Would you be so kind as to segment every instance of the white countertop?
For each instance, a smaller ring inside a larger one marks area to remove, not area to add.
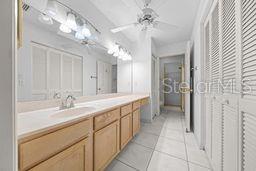
[[[104,99],[81,103],[75,104],[75,108],[69,109],[65,109],[69,110],[81,108],[88,107],[88,111],[82,112],[82,114],[65,116],[58,116],[59,113],[65,110],[59,111],[59,107],[51,108],[29,112],[21,113],[18,114],[17,125],[17,131],[18,139],[19,139],[49,130],[57,126],[72,122],[81,119],[79,118],[84,118],[89,117],[112,108],[118,107],[131,102],[134,101],[148,97],[150,96],[146,94],[133,94],[131,95],[127,95],[123,96]]]

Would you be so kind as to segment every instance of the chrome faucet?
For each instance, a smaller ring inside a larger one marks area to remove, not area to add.
[[[76,99],[73,95],[69,95],[65,98],[67,99],[62,100],[61,103],[60,110],[71,108],[74,108],[75,107],[74,102]]]
[[[53,99],[60,99],[61,97],[61,93],[59,92],[54,92]]]

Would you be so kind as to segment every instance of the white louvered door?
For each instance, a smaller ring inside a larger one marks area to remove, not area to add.
[[[223,86],[222,107],[222,161],[222,171],[237,171],[238,167],[238,113],[238,101],[239,95],[236,93],[239,88],[238,82],[238,71],[239,67],[238,58],[238,31],[237,16],[238,16],[236,7],[238,0],[221,0],[221,14],[222,24],[221,28],[222,30],[221,34],[222,40],[222,66],[223,70],[222,75]]]
[[[212,89],[212,93],[213,98],[205,103],[206,113],[206,131],[208,135],[206,137],[206,151],[212,163],[214,170],[233,171],[256,171],[256,0],[216,0],[212,7],[209,16],[211,16],[209,27],[210,43],[205,42],[205,50],[206,54],[205,71],[207,77],[207,52],[210,48],[210,74],[213,84]],[[217,77],[221,76],[223,87],[220,93],[216,94],[215,80],[219,78]],[[221,154],[219,154],[219,136],[221,139]],[[220,46],[217,40],[218,30],[220,35]],[[218,127],[221,120],[221,134],[220,136]],[[220,12],[218,15],[216,9],[219,3]],[[207,118],[209,112],[206,111],[211,111],[211,119]],[[212,125],[210,130],[208,124],[210,120]],[[219,165],[219,156],[221,156],[220,168]],[[205,33],[205,41],[209,37]],[[219,21],[220,27],[215,27]],[[210,140],[209,136],[211,136],[211,143],[207,142]],[[219,52],[220,58],[216,58]],[[216,16],[220,16],[218,21]],[[207,25],[210,20],[206,20]],[[207,26],[204,31],[207,32]],[[220,62],[220,66],[216,65]]]
[[[205,150],[211,160],[212,152],[212,121],[211,102],[211,98],[209,90],[209,88],[208,86],[204,88],[206,88],[206,92],[204,97],[205,99],[205,120],[206,124],[205,139]],[[205,76],[204,74],[205,78],[204,79],[206,83],[209,83],[210,81],[210,25],[209,21],[208,21],[205,26],[205,33],[204,31],[205,36],[204,40],[205,44],[205,65],[204,63],[205,68],[204,70]]]
[[[83,96],[83,58],[80,56],[74,55],[70,53],[63,52],[62,50],[58,50],[50,47],[33,42],[31,45],[31,57],[32,61],[31,65],[32,69],[32,76],[31,80],[32,84],[31,100],[44,100],[51,99],[55,98],[56,93],[61,94],[62,97],[64,97],[71,93],[76,96]]]
[[[211,16],[210,33],[211,37],[210,50],[211,76],[213,84],[212,89],[213,98],[209,104],[206,100],[206,110],[212,110],[211,122],[212,120],[211,134],[212,138],[211,143],[211,153],[206,139],[206,150],[209,157],[215,170],[232,171],[256,171],[256,0],[216,0],[209,15]],[[216,95],[215,81],[220,74],[223,85],[222,93]],[[218,34],[216,27],[217,19],[218,14],[220,17],[220,45],[217,44],[216,37]],[[217,128],[219,121],[221,121],[221,149],[222,153],[219,155],[218,150],[219,130]],[[220,13],[216,14],[216,3],[220,5]],[[216,57],[220,51],[220,61],[221,65],[217,66],[218,60]],[[219,168],[219,161],[218,156],[221,156],[221,168]],[[205,43],[206,53],[208,49],[207,40]],[[219,103],[221,109],[219,112]],[[206,130],[210,129],[206,126]],[[207,39],[207,34],[204,38]]]
[[[219,88],[219,83],[221,79],[221,74],[220,55],[221,51],[220,44],[220,7],[218,1],[214,6],[211,18],[211,72],[211,83],[212,81],[211,88],[212,118],[212,165],[214,170],[216,171],[220,171],[221,169],[221,165],[222,141],[221,139],[222,131],[221,127],[222,123],[221,107],[220,98],[221,92]]]
[[[240,161],[240,170],[245,171],[254,171],[256,167],[256,0],[241,0],[240,6],[241,8],[241,35],[242,33],[241,46],[242,53],[241,60],[241,71],[242,93],[239,105],[239,125],[241,125],[240,132],[240,154],[241,152]]]

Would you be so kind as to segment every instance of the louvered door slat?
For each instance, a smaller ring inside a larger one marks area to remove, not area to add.
[[[228,0],[230,1],[223,0],[222,17],[223,22],[222,23],[223,34],[222,39],[222,46],[223,50],[222,55],[222,63],[223,73],[222,77],[225,88],[223,90],[224,93],[232,93],[235,88],[236,82],[236,22],[235,13],[236,15],[235,8],[235,0]],[[230,82],[234,83],[230,85],[225,85],[226,83],[230,83]]]
[[[256,80],[256,1],[254,0],[242,0],[242,76],[244,87],[243,85],[243,94],[245,98],[255,99],[256,97],[256,84],[251,83],[250,80]],[[248,91],[248,87],[244,86],[246,85],[250,84],[250,90],[252,91]]]
[[[211,72],[212,85],[212,89],[214,93],[217,93],[218,91],[218,82],[220,78],[220,61],[219,57],[220,53],[220,46],[219,42],[220,38],[219,21],[219,5],[216,5],[213,12],[212,16],[211,29],[212,27],[211,40],[211,67],[213,72]]]
[[[222,134],[223,140],[223,155],[222,153],[223,159],[222,158],[223,165],[223,171],[236,171],[237,169],[237,158],[238,140],[238,136],[237,131],[238,133],[238,127],[237,122],[238,120],[236,111],[232,108],[228,106],[225,105],[224,104],[222,109],[223,111],[223,136]]]
[[[219,171],[221,170],[222,152],[222,109],[221,105],[217,100],[213,100],[212,103],[212,155],[213,169],[217,171]]]
[[[205,65],[205,78],[206,82],[208,82],[210,78],[210,40],[209,31],[210,33],[209,26],[209,22],[206,26],[205,35],[205,48],[206,52]]]
[[[243,163],[242,168],[243,166],[244,171],[251,171],[252,167],[254,170],[256,167],[256,126],[256,116],[252,114],[247,113],[243,113],[242,126],[243,133],[242,138],[242,155]]]

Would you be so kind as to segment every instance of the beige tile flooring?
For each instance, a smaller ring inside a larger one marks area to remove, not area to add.
[[[193,133],[186,133],[184,126],[184,114],[180,112],[176,111],[164,110],[162,114],[154,119],[153,123],[142,123],[141,131],[124,149],[108,167],[106,170],[109,171],[134,171],[136,170],[145,171],[211,171],[210,166],[208,160],[204,151],[200,150],[198,146]]]

